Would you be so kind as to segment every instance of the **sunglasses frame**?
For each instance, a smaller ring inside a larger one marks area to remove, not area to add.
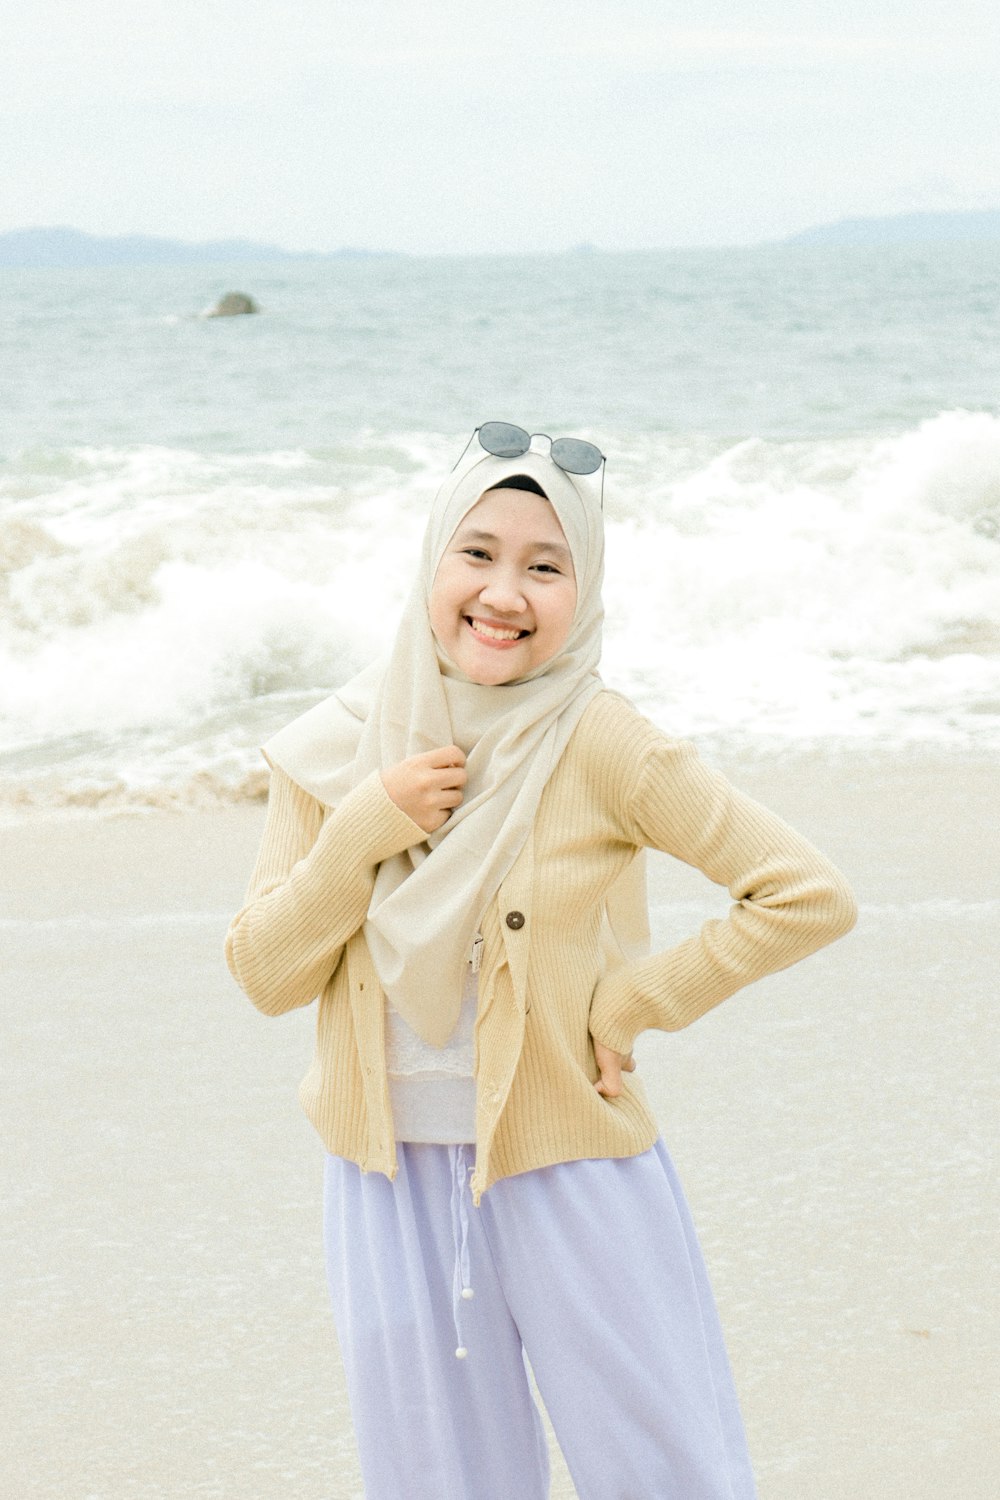
[[[600,472],[600,506],[603,511],[603,492],[607,458],[597,446],[579,438],[568,440],[583,442],[599,456],[599,462],[594,469],[581,474],[564,467],[552,452],[553,445],[562,439],[553,439],[549,434],[540,432],[531,434],[517,424],[491,419],[490,422],[480,424],[476,427],[454,467],[458,467],[472,442],[476,439],[484,452],[496,457],[517,458],[524,456],[530,452],[532,441],[536,438],[542,438],[549,442],[549,455],[553,462],[565,473],[578,480],[588,480]],[[491,425],[493,421],[523,435],[527,440],[526,445],[520,453],[512,454],[496,454],[483,443],[481,436],[482,429]]]

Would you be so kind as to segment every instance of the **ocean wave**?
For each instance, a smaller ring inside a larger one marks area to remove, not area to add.
[[[258,797],[263,787],[256,746],[272,729],[355,670],[388,642],[411,578],[429,496],[456,456],[453,434],[364,432],[331,448],[232,455],[153,447],[25,451],[0,470],[0,728],[6,761],[0,797],[8,808],[170,806]],[[664,435],[602,435],[609,453],[606,676],[676,732],[743,741],[1000,744],[1000,418],[953,410],[894,437],[726,442]]]

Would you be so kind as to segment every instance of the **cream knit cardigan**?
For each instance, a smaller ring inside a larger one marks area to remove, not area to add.
[[[635,1155],[652,1145],[658,1132],[637,1076],[624,1074],[624,1092],[613,1100],[598,1094],[591,1036],[624,1054],[644,1028],[681,1029],[749,982],[790,965],[850,929],[857,913],[844,877],[806,840],[702,764],[690,743],[669,739],[623,698],[604,690],[588,706],[543,794],[532,834],[484,915],[476,1046],[477,1101],[474,1200],[499,1178],[570,1159]],[[384,999],[361,931],[379,861],[424,838],[422,830],[390,800],[376,771],[331,811],[275,769],[264,837],[245,905],[230,924],[225,953],[234,977],[260,1011],[274,1016],[319,999],[316,1055],[299,1091],[303,1106],[330,1151],[393,1178],[396,1160],[384,1054]],[[728,888],[734,903],[727,918],[707,921],[698,934],[647,958],[610,964],[602,940],[602,904],[610,884],[643,845],[669,852]]]

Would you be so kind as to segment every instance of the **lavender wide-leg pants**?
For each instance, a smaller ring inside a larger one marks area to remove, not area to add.
[[[753,1500],[756,1490],[716,1309],[687,1206],[667,1152],[660,1142],[639,1157],[566,1162],[499,1181],[485,1193],[478,1209],[470,1202],[473,1147],[402,1144],[396,1181],[328,1155],[325,1182],[325,1242],[328,1277],[368,1500],[544,1500],[548,1493],[547,1447],[524,1363],[528,1359],[581,1500]]]

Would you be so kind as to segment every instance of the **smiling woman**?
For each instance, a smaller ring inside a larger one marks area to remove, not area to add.
[[[368,1500],[546,1498],[549,1471],[544,1435],[524,1366],[528,1357],[581,1500],[751,1500],[755,1486],[719,1321],[685,1200],[634,1070],[633,1041],[644,1028],[683,1028],[746,983],[794,962],[852,925],[854,902],[841,877],[810,844],[701,765],[692,747],[666,737],[599,679],[604,535],[598,491],[525,434],[530,450],[502,458],[473,440],[434,501],[416,579],[389,657],[278,734],[265,748],[273,772],[268,822],[246,904],[231,923],[226,952],[234,975],[260,1010],[276,1015],[320,997],[316,1056],[299,1094],[326,1146],[325,1223],[328,1276]],[[642,860],[647,846],[670,852],[731,890],[731,914],[668,950],[648,955]]]
[[[430,623],[439,644],[454,665],[476,683],[497,685],[526,677],[550,660],[565,645],[573,620],[578,595],[571,553],[557,516],[543,495],[504,484],[486,493],[470,511],[447,546],[436,573],[429,600]]]

